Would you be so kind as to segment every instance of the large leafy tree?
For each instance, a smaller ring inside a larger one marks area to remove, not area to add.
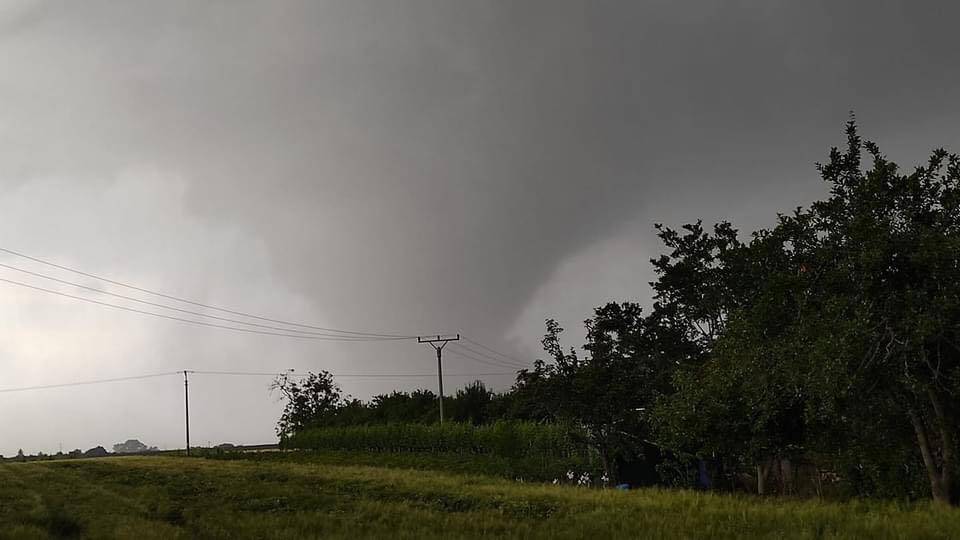
[[[960,158],[937,149],[926,164],[905,175],[871,143],[863,143],[853,122],[848,125],[846,150],[832,149],[829,163],[818,167],[831,189],[829,198],[780,218],[773,229],[757,231],[749,243],[736,246],[726,257],[709,258],[707,250],[687,250],[709,264],[685,264],[687,279],[667,281],[687,295],[671,293],[665,305],[701,335],[691,334],[701,348],[704,363],[681,372],[677,379],[679,390],[661,410],[668,442],[755,460],[814,449],[850,450],[839,446],[856,441],[881,441],[900,431],[898,421],[912,427],[915,447],[925,467],[934,499],[957,503],[957,424],[960,378]],[[690,246],[706,245],[696,226],[689,226]],[[861,163],[864,152],[872,158],[872,167],[865,170]],[[724,435],[710,433],[709,426],[724,426]]]
[[[320,425],[334,418],[344,401],[340,387],[335,383],[332,374],[326,371],[311,373],[299,380],[293,378],[285,374],[279,376],[272,384],[271,388],[280,392],[282,399],[286,402],[276,428],[277,434],[282,438],[288,437],[306,428]]]
[[[925,164],[905,174],[872,143],[862,141],[852,120],[848,126],[846,151],[833,150],[828,164],[819,167],[825,180],[831,184],[831,197],[812,206],[810,213],[818,242],[812,253],[819,280],[810,284],[810,296],[816,299],[817,314],[833,325],[807,334],[814,352],[821,359],[814,374],[825,402],[844,397],[842,405],[856,407],[861,396],[908,421],[914,432],[917,448],[926,469],[933,497],[940,502],[958,503],[957,427],[960,410],[960,157],[936,149]],[[865,170],[861,162],[864,151],[872,158],[872,166]],[[843,354],[829,354],[836,343]]]

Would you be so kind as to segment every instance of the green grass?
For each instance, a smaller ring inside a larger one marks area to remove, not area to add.
[[[777,500],[655,489],[624,492],[529,484],[477,475],[400,468],[333,464],[307,459],[216,460],[157,456],[2,464],[0,468],[0,538],[88,537],[93,538],[293,538],[338,537],[446,538],[489,536],[540,538],[626,537],[646,538],[960,538],[960,511],[917,505],[870,501],[843,503]]]

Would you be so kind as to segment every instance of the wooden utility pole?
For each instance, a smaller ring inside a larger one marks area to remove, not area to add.
[[[184,386],[185,408],[185,423],[186,445],[186,455],[190,456],[190,439],[189,416],[189,407],[188,384],[188,370],[183,370],[184,378]]]
[[[442,336],[440,335],[424,337],[425,336],[418,337],[418,343],[426,343],[431,345],[436,351],[438,371],[439,409],[439,415],[440,423],[442,424],[444,417],[443,398],[444,400],[442,374],[442,349],[451,341],[456,341],[460,340],[460,335],[456,333],[456,336]]]

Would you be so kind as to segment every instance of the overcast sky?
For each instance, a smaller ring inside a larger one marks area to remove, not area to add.
[[[650,258],[660,250],[651,225],[729,219],[744,229],[770,224],[776,212],[810,202],[825,193],[813,165],[839,143],[849,110],[855,110],[864,134],[908,167],[936,146],[960,151],[958,10],[953,2],[568,2],[556,1],[124,2],[3,0],[0,8],[0,247],[165,293],[265,316],[342,329],[408,334],[456,331],[521,361],[536,358],[545,317],[557,317],[567,329],[566,345],[579,345],[592,308],[612,299],[649,302]],[[238,333],[123,312],[0,282],[0,389],[183,370],[326,370],[342,374],[430,374],[436,367],[432,350],[410,342],[334,343]],[[183,380],[173,376],[106,384],[0,394],[0,453],[68,450],[138,438],[151,446],[183,447]],[[198,444],[270,442],[280,406],[264,378],[197,375],[191,378],[192,440]],[[344,391],[361,398],[396,388],[435,387],[435,379],[343,379]],[[3,254],[0,263],[155,301],[161,300]],[[0,267],[0,277],[105,301],[128,303]],[[449,354],[444,369],[453,375],[508,370]],[[480,377],[498,389],[510,385],[511,374]],[[445,380],[448,391],[474,377],[452,375]]]

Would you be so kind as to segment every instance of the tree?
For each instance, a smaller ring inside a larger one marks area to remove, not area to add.
[[[437,420],[436,409],[437,395],[428,389],[418,389],[411,392],[399,392],[395,391],[389,394],[375,396],[368,406],[373,412],[374,421],[382,423],[404,422],[431,423]]]
[[[290,436],[308,427],[320,425],[332,418],[343,402],[341,390],[329,372],[323,371],[317,373],[310,373],[298,382],[285,374],[276,378],[271,386],[271,390],[278,390],[286,403],[276,429],[278,436],[282,439]]]
[[[660,387],[651,421],[658,444],[671,450],[681,465],[694,459],[709,459],[729,468],[760,459],[756,444],[743,444],[752,439],[757,426],[751,427],[744,412],[747,407],[736,376],[730,376],[715,361],[717,344],[727,332],[731,317],[755,298],[757,288],[763,281],[757,271],[759,267],[748,258],[749,251],[734,227],[728,222],[717,223],[710,232],[698,221],[675,230],[658,223],[655,229],[668,252],[651,260],[658,278],[650,284],[654,291],[654,306],[647,321],[650,349],[668,361],[660,363]]]
[[[105,448],[101,446],[96,446],[84,452],[83,455],[85,457],[103,457],[109,455]]]
[[[902,433],[896,422],[908,424],[914,433],[915,446],[927,472],[932,497],[940,502],[958,503],[957,447],[960,377],[960,158],[937,149],[926,164],[905,175],[881,154],[875,143],[863,143],[852,120],[847,126],[847,150],[831,150],[829,163],[818,168],[831,189],[829,198],[779,218],[773,229],[756,231],[748,245],[732,240],[725,225],[718,245],[700,232],[699,224],[687,227],[689,234],[663,236],[694,259],[671,264],[662,257],[656,290],[662,299],[659,308],[691,330],[691,338],[700,348],[703,366],[689,365],[677,377],[678,391],[661,409],[666,441],[693,447],[697,452],[718,451],[742,460],[819,450],[843,453],[854,443],[861,451],[873,442],[889,448],[891,434]],[[873,158],[873,168],[863,171],[860,155],[865,151]],[[724,434],[709,434],[710,425],[724,425]]]
[[[556,321],[548,319],[542,345],[553,361],[550,365],[539,361],[532,371],[522,371],[518,377],[517,391],[526,392],[540,399],[552,418],[580,426],[586,435],[586,443],[598,452],[605,473],[611,481],[619,480],[622,464],[644,460],[657,450],[651,447],[648,415],[656,397],[669,382],[670,358],[659,353],[655,343],[656,333],[651,331],[638,303],[609,303],[595,310],[594,317],[585,321],[587,339],[583,348],[588,354],[582,358],[572,349],[565,353],[559,339],[563,330]]]
[[[157,450],[157,447],[150,447],[136,439],[130,439],[125,442],[113,445],[113,452],[119,454],[123,454],[140,453]]]
[[[453,420],[457,422],[468,422],[474,425],[480,425],[488,421],[488,408],[492,400],[493,393],[487,389],[482,381],[478,380],[458,390],[450,401],[449,406]]]
[[[551,422],[559,420],[556,411],[553,407],[555,382],[551,377],[555,371],[555,366],[539,359],[535,361],[532,369],[521,369],[518,373],[514,383],[509,393],[494,401],[495,406],[500,406],[504,418],[538,422]]]
[[[913,427],[917,448],[926,469],[933,498],[940,502],[957,504],[960,497],[960,480],[956,458],[960,388],[960,157],[938,148],[925,164],[904,175],[896,164],[886,159],[874,143],[862,141],[852,120],[847,125],[847,146],[844,152],[832,149],[829,163],[818,168],[831,187],[831,197],[813,205],[810,211],[816,231],[817,264],[821,278],[811,286],[811,296],[819,297],[818,312],[839,325],[813,336],[815,349],[825,350],[833,341],[860,345],[848,349],[850,354],[833,356],[818,365],[817,378],[823,380],[833,372],[845,375],[846,388],[830,388],[825,398],[866,393],[906,420]],[[860,163],[864,150],[872,159],[872,168],[864,170]],[[842,405],[856,409],[857,399],[846,399]],[[842,320],[857,322],[853,325],[839,324]]]
[[[718,225],[712,242],[687,242],[696,245],[712,245],[713,252],[690,250],[685,259],[706,260],[712,264],[686,265],[707,269],[674,276],[670,283],[681,283],[684,289],[699,291],[714,307],[706,313],[717,312],[705,326],[710,330],[693,334],[700,352],[699,361],[683,363],[675,380],[677,393],[660,403],[657,416],[660,438],[674,449],[717,461],[721,469],[731,472],[748,465],[756,468],[757,491],[763,494],[770,465],[789,466],[789,458],[803,453],[806,428],[804,413],[805,395],[801,390],[799,368],[803,360],[793,335],[803,301],[797,276],[800,266],[786,245],[805,245],[807,230],[805,217],[781,215],[775,231],[759,230],[747,244],[738,240],[729,224]],[[665,303],[672,311],[696,313],[697,307],[687,307],[684,303],[698,300],[694,297],[675,308]],[[699,225],[687,227],[692,237],[702,236]],[[664,277],[677,272],[678,264],[660,273]]]

